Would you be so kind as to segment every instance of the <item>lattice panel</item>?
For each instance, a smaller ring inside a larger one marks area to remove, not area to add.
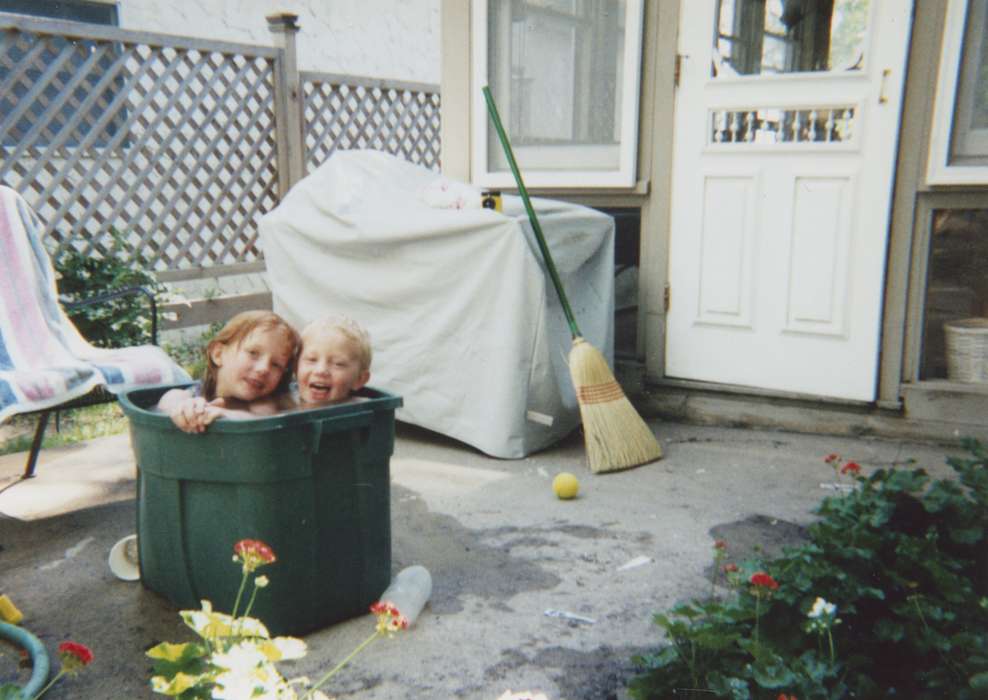
[[[304,106],[304,131],[307,154],[307,166],[310,170],[324,161],[337,149],[372,149],[385,151],[434,170],[440,168],[440,94],[425,88],[347,83],[329,78],[313,77],[303,80]]]
[[[46,242],[53,253],[69,244],[85,252],[106,254],[117,231],[127,253],[155,270],[213,266],[258,259],[256,223],[261,214],[277,205],[277,188],[274,95],[274,51],[261,48],[257,55],[232,52],[227,44],[213,50],[207,42],[170,46],[164,38],[123,31],[67,36],[31,32],[4,25],[0,34],[0,181],[21,192],[46,224]]]

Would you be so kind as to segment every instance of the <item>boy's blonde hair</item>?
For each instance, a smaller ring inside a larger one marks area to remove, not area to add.
[[[214,400],[217,382],[218,367],[212,359],[213,351],[220,346],[239,345],[256,329],[270,330],[283,333],[290,348],[290,361],[275,391],[277,392],[286,391],[292,379],[297,355],[301,342],[298,332],[280,316],[270,311],[247,311],[237,314],[231,318],[206,346],[205,351],[206,366],[202,380],[202,394],[208,400]]]
[[[317,331],[336,331],[352,342],[357,351],[357,357],[361,371],[369,371],[372,359],[372,351],[370,338],[368,333],[361,325],[351,318],[343,315],[330,315],[315,320],[306,325],[301,334],[302,341],[300,352],[304,349],[305,336]]]

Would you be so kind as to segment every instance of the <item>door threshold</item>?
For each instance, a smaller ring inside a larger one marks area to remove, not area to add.
[[[666,378],[647,378],[641,362],[616,362],[616,375],[628,397],[643,417],[677,422],[841,436],[872,437],[956,446],[962,437],[975,437],[983,441],[988,440],[988,426],[975,426],[950,420],[948,415],[910,413],[899,403],[875,403],[829,399],[797,393],[750,389],[740,386]]]
[[[794,392],[694,380],[690,380],[667,377],[660,378],[646,378],[648,385],[673,387],[697,391],[708,391],[712,392],[769,398],[784,399],[789,401],[804,402],[865,409],[874,407],[876,403],[867,401],[830,397]]]

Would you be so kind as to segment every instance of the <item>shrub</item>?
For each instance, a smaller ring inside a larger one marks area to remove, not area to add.
[[[923,469],[880,469],[868,476],[861,475],[854,463],[846,463],[841,471],[856,482],[853,491],[823,499],[806,545],[785,550],[782,556],[766,562],[747,562],[727,575],[735,590],[728,599],[693,600],[654,617],[670,643],[651,654],[634,658],[644,672],[632,682],[632,695],[637,699],[666,698],[694,689],[697,697],[760,698],[796,697],[800,700],[847,697],[972,698],[988,696],[988,504],[988,451],[975,440],[963,441],[969,457],[947,459],[957,478],[933,481]],[[842,461],[835,454],[828,459],[838,470]],[[779,584],[774,590],[760,574]]]
[[[104,255],[85,254],[68,245],[53,261],[58,275],[58,290],[64,300],[70,302],[82,301],[109,292],[128,287],[141,286],[158,295],[165,290],[149,270],[149,265],[139,256],[127,258],[122,234],[111,228],[112,245]],[[67,313],[80,332],[90,343],[102,347],[121,347],[150,343],[151,315],[149,301],[142,293],[120,297],[109,301],[67,309]]]

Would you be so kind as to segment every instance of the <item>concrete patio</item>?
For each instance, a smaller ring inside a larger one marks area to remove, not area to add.
[[[914,461],[937,475],[952,474],[943,457],[960,450],[931,445],[653,422],[652,426],[666,453],[662,461],[620,473],[591,475],[586,467],[581,436],[575,434],[557,446],[520,461],[495,460],[442,436],[400,425],[392,464],[393,571],[418,563],[432,571],[433,597],[415,625],[394,639],[376,641],[324,689],[331,696],[380,700],[439,698],[494,700],[507,689],[542,691],[552,700],[593,700],[625,697],[624,685],[635,674],[630,657],[655,647],[660,639],[651,615],[687,597],[710,594],[713,540],[726,539],[731,560],[742,559],[760,547],[769,553],[798,540],[820,498],[833,492],[834,474],[821,459],[836,451],[870,469]],[[79,677],[61,680],[45,698],[128,699],[154,697],[149,688],[150,664],[143,651],[158,642],[191,640],[173,605],[138,584],[116,580],[106,564],[113,543],[135,530],[135,468],[126,434],[71,447],[43,451],[35,480],[17,481],[25,455],[0,456],[0,587],[25,613],[24,623],[51,651],[68,638],[91,646],[97,659]],[[369,614],[306,636],[310,653],[301,661],[281,664],[285,676],[319,677],[373,631]],[[550,482],[558,471],[573,471],[581,480],[580,496],[571,502],[555,499]],[[229,601],[213,601],[225,610]],[[11,670],[9,657],[0,670]]]

